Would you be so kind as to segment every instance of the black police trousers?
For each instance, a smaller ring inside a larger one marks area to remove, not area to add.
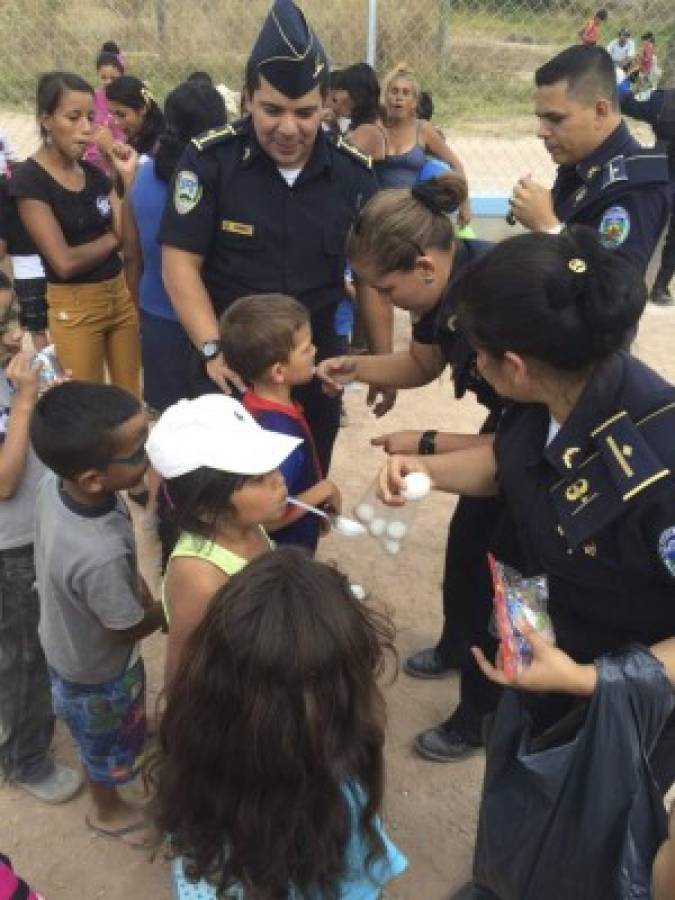
[[[326,475],[329,471],[333,448],[340,424],[341,397],[329,397],[322,391],[320,379],[314,378],[309,384],[296,388],[293,392],[293,397],[303,408],[305,417],[314,439],[322,472]],[[342,352],[341,340],[335,330],[336,304],[331,304],[323,308],[311,312],[311,324],[313,341],[317,349],[316,362],[338,355]]]
[[[664,242],[660,264],[654,283],[654,289],[667,289],[675,273],[675,194],[673,200],[673,209],[669,221],[668,230]]]
[[[443,630],[436,648],[441,658],[447,660],[461,658],[460,681],[460,701],[461,717],[470,733],[479,738],[483,717],[495,711],[501,695],[501,688],[486,679],[478,667],[469,648],[474,645],[480,647],[489,659],[494,659],[498,644],[497,638],[491,634],[490,624],[493,608],[493,586],[487,560],[489,550],[499,560],[517,568],[522,567],[522,557],[515,533],[515,527],[504,502],[500,497],[486,498],[462,497],[459,501],[449,527],[446,551],[443,587]]]
[[[522,555],[516,535],[516,530],[504,501],[501,497],[475,498],[461,496],[449,525],[443,583],[443,630],[435,649],[443,661],[461,658],[460,683],[460,717],[473,737],[479,738],[483,717],[495,711],[501,695],[501,688],[484,677],[469,649],[473,645],[480,647],[489,659],[494,659],[499,641],[490,632],[493,593],[491,576],[487,561],[487,552],[492,552],[497,559],[518,569],[522,567]],[[490,413],[480,429],[481,434],[494,432],[499,418],[499,410]]]

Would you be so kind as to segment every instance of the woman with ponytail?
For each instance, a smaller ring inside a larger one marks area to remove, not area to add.
[[[665,669],[664,676],[675,683],[675,386],[623,350],[647,302],[642,275],[600,244],[596,231],[574,225],[559,235],[526,234],[498,244],[459,279],[455,293],[457,322],[475,350],[479,375],[509,403],[489,444],[431,457],[393,455],[381,472],[380,487],[384,501],[400,505],[402,478],[411,471],[426,471],[435,489],[470,496],[503,496],[524,554],[524,575],[545,575],[556,647],[550,646],[525,624],[519,624],[532,644],[532,663],[513,676],[492,665],[477,647],[472,651],[489,680],[532,692],[522,699],[528,734],[505,745],[502,730],[488,749],[487,771],[493,779],[497,770],[513,772],[540,736],[546,746],[564,749],[576,734],[571,716],[579,715],[605,675],[609,659],[649,651]],[[651,865],[647,843],[622,831],[627,818],[607,823],[613,841],[598,846],[599,869],[618,874],[611,890],[588,888],[592,897],[649,896],[649,884],[635,885],[620,868],[623,853],[643,862],[648,882]],[[669,719],[658,740],[644,737],[650,729],[643,724],[634,762],[651,785],[652,774],[664,794],[675,778],[674,727]],[[666,686],[659,693],[633,682],[632,704],[637,721],[664,721],[672,708]],[[568,897],[569,885],[586,885],[590,873],[563,852],[560,872],[551,872],[549,890],[540,883],[537,896]],[[480,886],[457,897],[494,897],[483,885],[496,891],[492,867],[507,858],[496,837],[490,862],[481,853]],[[532,757],[532,770],[542,758],[538,798],[522,793],[520,807],[536,809],[552,785],[543,755]],[[620,793],[635,775],[629,770],[607,774]],[[603,721],[605,742],[616,728],[636,729],[634,721]],[[483,806],[481,834],[496,834]],[[579,797],[575,817],[584,818],[584,797]],[[525,896],[503,887],[498,896]],[[654,704],[647,713],[645,699],[649,695]],[[497,729],[506,722],[500,708]],[[574,760],[577,768],[593,760]]]
[[[412,339],[408,350],[382,355],[340,357],[319,363],[318,374],[333,391],[356,379],[381,389],[414,388],[430,383],[449,365],[452,370],[456,398],[472,392],[489,413],[482,432],[494,432],[502,402],[475,371],[475,355],[454,322],[453,285],[459,275],[491,246],[486,242],[458,239],[450,215],[467,199],[466,181],[455,173],[447,173],[405,189],[383,190],[370,200],[350,231],[347,253],[356,276],[375,290],[386,304],[409,311],[413,319]],[[447,721],[416,736],[415,749],[426,758],[441,761],[461,759],[482,747],[482,719],[495,708],[500,692],[484,679],[470,654],[469,645],[477,640],[488,653],[495,647],[486,631],[491,609],[490,577],[486,562],[486,550],[495,545],[499,534],[501,555],[518,564],[517,549],[503,544],[501,535],[510,536],[511,529],[504,527],[503,508],[499,499],[470,499],[460,500],[449,530],[443,588],[444,627],[437,645],[414,653],[405,663],[405,672],[416,678],[440,678],[457,668],[462,670],[460,706]],[[389,453],[440,453],[489,439],[486,434],[461,437],[411,430],[382,435],[372,441]]]
[[[129,290],[139,306],[145,401],[150,407],[161,413],[169,406],[188,395],[187,378],[191,344],[178,320],[162,283],[160,246],[156,239],[162,212],[165,205],[169,182],[181,153],[192,138],[210,129],[225,125],[227,117],[223,99],[216,89],[204,83],[192,81],[183,83],[170,93],[165,102],[165,126],[158,143],[155,158],[146,160],[140,165],[132,188],[122,208],[122,235],[125,271]]]
[[[135,76],[129,75],[122,75],[106,85],[105,92],[109,108],[115,124],[123,133],[127,142],[141,155],[154,155],[160,135],[164,126],[164,118],[161,110],[147,85]]]

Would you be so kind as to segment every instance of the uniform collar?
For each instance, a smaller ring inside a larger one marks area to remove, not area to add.
[[[593,441],[592,433],[605,422],[607,415],[617,409],[617,398],[624,380],[625,366],[625,358],[622,353],[618,353],[599,366],[584,389],[578,402],[554,439],[544,450],[544,457],[556,470],[562,476],[570,478],[587,455]]]
[[[587,157],[575,166],[575,172],[584,183],[590,182],[595,176],[599,174],[604,164],[615,157],[624,153],[631,140],[630,133],[623,120],[606,140]]]
[[[241,155],[241,164],[246,167],[253,165],[256,160],[262,159],[278,170],[278,164],[272,160],[259,144],[252,121],[250,116],[242,122],[239,130],[243,137]],[[333,163],[329,148],[329,142],[321,127],[317,134],[311,155],[298,177],[298,182],[326,168],[332,168]]]

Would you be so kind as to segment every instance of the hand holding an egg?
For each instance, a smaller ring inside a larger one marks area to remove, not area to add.
[[[408,500],[417,500],[424,496],[431,489],[431,480],[424,464],[416,457],[410,457],[395,455],[390,456],[380,471],[378,477],[377,496],[386,504],[392,506],[401,506]]]

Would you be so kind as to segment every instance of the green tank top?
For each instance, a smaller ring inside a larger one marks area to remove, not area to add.
[[[184,531],[179,538],[169,558],[169,562],[174,558],[197,558],[210,563],[215,566],[228,576],[234,576],[246,566],[248,560],[205,538]],[[164,585],[162,585],[162,603],[167,622],[170,622],[170,613],[164,591]],[[275,545],[261,526],[261,533],[272,550]]]

